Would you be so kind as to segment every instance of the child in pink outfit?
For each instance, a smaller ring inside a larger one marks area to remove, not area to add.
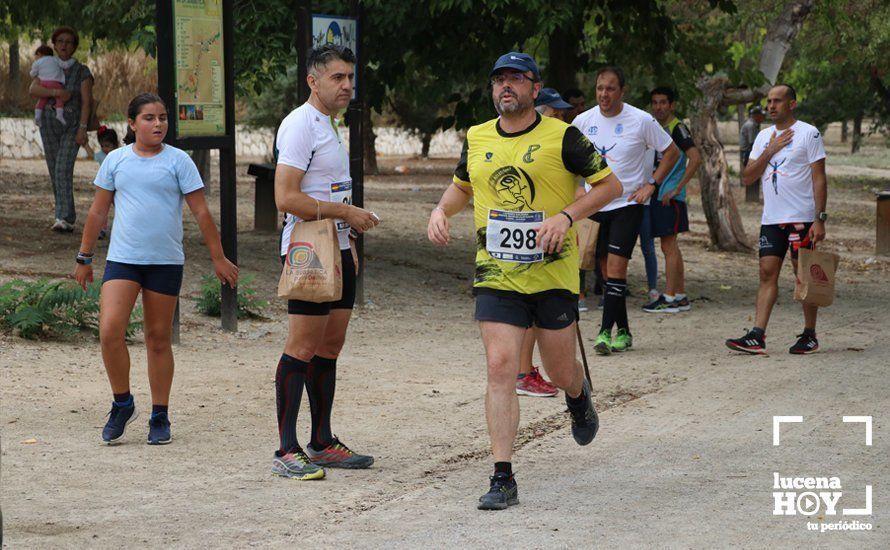
[[[37,77],[41,86],[50,89],[64,89],[65,78],[64,69],[70,68],[74,62],[73,58],[66,61],[62,61],[53,55],[53,49],[46,45],[42,45],[35,51],[36,57],[29,73],[31,77]],[[63,126],[67,124],[64,118],[64,102],[61,97],[54,97],[56,117]],[[40,127],[42,111],[50,98],[40,97],[35,106],[35,122]]]

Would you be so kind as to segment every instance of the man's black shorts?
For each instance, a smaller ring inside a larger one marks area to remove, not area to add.
[[[663,237],[677,234],[689,231],[688,214],[687,206],[685,202],[672,199],[668,206],[663,206],[661,201],[654,197],[650,200],[650,209],[653,237]]]
[[[590,218],[600,223],[596,252],[596,257],[601,258],[609,254],[613,254],[630,259],[639,235],[639,230],[643,215],[643,205],[632,204],[621,208],[604,212],[598,212]]]
[[[320,316],[329,314],[332,309],[353,309],[356,295],[356,280],[355,263],[350,249],[341,250],[342,270],[342,292],[341,299],[336,301],[319,303],[299,300],[288,300],[288,314]],[[281,260],[283,264],[286,257],[282,256]]]
[[[784,258],[787,251],[791,248],[791,259],[797,260],[799,248],[813,248],[808,232],[813,222],[802,223],[792,223],[768,225],[761,225],[759,245],[759,258],[770,256]]]
[[[527,328],[534,326],[544,329],[555,330],[566,328],[578,319],[578,295],[565,290],[553,290],[530,294],[482,288],[474,288],[476,299],[475,320],[480,321],[492,321]]]

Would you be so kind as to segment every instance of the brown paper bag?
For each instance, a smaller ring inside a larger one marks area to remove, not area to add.
[[[574,222],[578,239],[578,245],[581,270],[590,271],[595,270],[596,260],[595,253],[599,227],[599,223],[586,218]]]
[[[296,223],[292,233],[278,287],[278,297],[283,298],[300,300],[318,303],[336,301],[342,297],[342,262],[334,219],[325,219],[317,221],[307,221]]]
[[[799,250],[798,269],[794,295],[795,300],[805,303],[822,307],[829,306],[833,303],[836,270],[839,259],[837,254],[803,248]]]

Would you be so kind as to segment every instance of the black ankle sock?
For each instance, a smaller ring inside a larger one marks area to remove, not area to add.
[[[816,332],[814,328],[804,328],[803,333],[806,336],[816,337]]]
[[[168,405],[157,405],[153,404],[152,407],[152,418],[156,415],[161,413],[165,413],[165,415],[168,411]]]
[[[512,462],[495,462],[495,474],[502,473],[506,474],[508,476],[512,476]]]
[[[117,393],[113,394],[113,398],[116,403],[121,404],[127,403],[131,402],[132,396],[129,390],[125,392],[118,394]]]
[[[573,409],[586,408],[588,397],[584,391],[582,386],[582,391],[578,397],[571,397],[566,391],[565,395],[565,399],[568,406]]]
[[[752,328],[750,332],[755,336],[762,339],[765,338],[765,331],[763,328],[757,327],[756,326]]]
[[[619,328],[625,328],[627,325],[627,320],[624,291],[626,290],[626,279],[609,279],[605,284],[605,293],[603,305],[603,313],[601,330],[611,330],[615,324],[621,321],[623,312],[624,327],[619,324]]]
[[[306,381],[306,390],[310,405],[310,411],[312,422],[312,428],[310,444],[314,450],[320,450],[328,446],[334,438],[331,432],[331,415],[335,392],[336,380],[336,367],[337,359],[325,358],[316,356],[311,360]]]
[[[622,329],[629,330],[626,302],[626,298],[628,294],[627,289],[626,279],[611,279],[610,282],[621,291],[621,295],[616,301],[614,313],[615,323],[618,329]]]
[[[276,392],[276,401],[280,446],[277,455],[282,455],[299,449],[296,433],[296,423],[304,386],[308,363],[283,353],[277,367],[275,380]]]

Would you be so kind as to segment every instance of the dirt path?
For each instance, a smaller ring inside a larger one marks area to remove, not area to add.
[[[448,160],[400,176],[390,172],[367,183],[367,202],[384,221],[367,245],[366,307],[357,310],[340,364],[334,429],[349,445],[378,458],[373,470],[362,472],[331,472],[324,482],[294,483],[269,476],[271,454],[276,446],[273,386],[274,365],[285,337],[284,307],[275,299],[265,313],[271,320],[242,322],[236,335],[219,331],[218,321],[197,315],[192,300],[209,263],[194,222],[186,222],[187,267],[183,296],[183,344],[176,347],[177,373],[171,406],[175,443],[160,448],[145,446],[144,417],[134,425],[125,445],[108,449],[97,444],[109,396],[96,341],[87,335],[74,342],[32,342],[0,335],[0,429],[2,433],[2,508],[9,547],[93,547],[302,546],[312,543],[369,547],[468,546],[558,547],[599,545],[762,546],[777,540],[821,545],[885,547],[888,476],[886,432],[888,347],[881,330],[890,323],[886,294],[890,260],[873,257],[874,207],[870,193],[861,187],[832,189],[832,223],[826,248],[844,253],[837,303],[821,316],[820,335],[825,352],[805,360],[783,353],[801,326],[799,308],[791,298],[792,276],[786,271],[770,331],[770,358],[732,356],[721,342],[751,324],[756,273],[755,255],[710,252],[697,192],[691,189],[691,233],[683,238],[692,313],[668,317],[646,315],[638,309],[645,291],[641,255],[631,261],[633,352],[592,362],[598,408],[604,411],[602,436],[588,448],[577,448],[569,437],[561,399],[522,399],[522,446],[515,458],[523,504],[500,516],[475,513],[474,503],[488,476],[487,438],[482,413],[484,355],[471,314],[472,234],[467,212],[455,218],[455,245],[441,250],[428,245],[424,231],[427,215],[447,181]],[[79,237],[51,234],[44,228],[51,199],[39,171],[0,166],[0,282],[16,276],[65,275]],[[855,494],[866,479],[875,486],[874,532],[811,535],[797,518],[772,518],[769,480],[777,467],[791,475],[842,475],[844,488]],[[271,297],[277,277],[274,236],[252,232],[252,184],[239,175],[239,258],[243,273],[255,273],[260,294]],[[813,447],[774,448],[769,445],[770,416],[799,413],[818,420],[788,433],[815,436]],[[863,452],[835,417],[844,414],[875,415],[875,447]],[[149,406],[144,347],[138,335],[131,349],[134,394],[144,414]],[[78,162],[78,213],[86,212],[90,169]],[[596,310],[582,314],[581,331],[592,338],[600,317]],[[759,210],[740,204],[749,234],[757,227]],[[305,439],[309,411],[303,410],[298,428]]]

